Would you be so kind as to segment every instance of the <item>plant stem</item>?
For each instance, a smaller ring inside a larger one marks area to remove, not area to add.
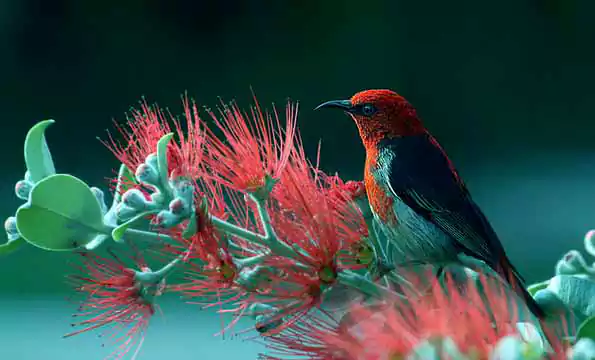
[[[266,245],[277,255],[284,256],[292,259],[296,257],[296,254],[294,249],[285,243],[279,240],[278,236],[274,230],[270,216],[266,208],[266,200],[251,195],[250,197],[255,203],[257,207],[258,214],[265,233],[264,239],[266,239]]]
[[[146,284],[150,284],[159,282],[171,273],[175,267],[179,262],[182,259],[183,255],[180,255],[160,269],[156,271],[150,271],[146,272],[142,271],[138,271],[135,276],[137,280]]]
[[[396,297],[400,297],[400,295],[385,287],[370,280],[365,277],[354,272],[349,270],[344,270],[340,272],[339,271],[337,279],[339,283],[356,289],[365,294],[371,296],[378,298]]]
[[[265,258],[271,254],[265,253],[253,256],[243,259],[234,259],[234,261],[240,269],[241,268],[248,267],[252,267],[261,264]]]
[[[235,225],[230,223],[215,216],[211,215],[210,219],[215,228],[220,231],[226,234],[236,236],[245,240],[261,245],[268,245],[265,237],[259,234],[246,229]]]
[[[127,242],[136,242],[148,244],[153,244],[166,242],[167,243],[175,243],[174,239],[167,235],[155,232],[141,230],[129,228],[124,232],[124,240]]]

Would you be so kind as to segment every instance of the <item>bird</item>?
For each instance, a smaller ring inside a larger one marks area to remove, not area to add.
[[[498,236],[479,206],[473,199],[467,187],[442,147],[421,121],[415,108],[401,95],[389,89],[372,89],[359,92],[347,100],[333,100],[322,103],[314,109],[333,108],[342,110],[354,120],[366,153],[364,169],[364,183],[370,206],[379,229],[388,239],[390,260],[397,266],[411,264],[427,264],[436,266],[441,271],[450,264],[461,264],[461,256],[475,260],[487,266],[505,280],[527,305],[528,309],[539,319],[545,319],[545,312],[523,286],[524,279],[510,261]]]

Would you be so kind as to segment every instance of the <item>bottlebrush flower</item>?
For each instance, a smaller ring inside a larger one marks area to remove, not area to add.
[[[207,171],[214,179],[228,187],[241,191],[253,192],[264,187],[267,176],[276,180],[280,175],[286,164],[294,147],[294,138],[297,113],[297,105],[288,103],[286,109],[286,124],[284,129],[275,108],[272,114],[263,112],[255,98],[255,105],[251,108],[250,113],[242,112],[236,104],[222,105],[219,111],[220,118],[212,110],[210,114],[216,126],[223,134],[222,140],[208,129],[206,143],[208,151],[204,160]]]
[[[80,273],[69,277],[74,283],[78,292],[87,296],[74,316],[77,321],[71,325],[82,328],[63,336],[68,337],[92,330],[106,328],[101,336],[106,340],[117,344],[117,349],[109,356],[115,358],[122,358],[134,348],[133,359],[138,353],[142,345],[145,333],[151,317],[155,312],[154,297],[161,295],[164,289],[164,282],[160,281],[153,283],[141,283],[138,279],[139,274],[149,270],[144,263],[138,263],[140,271],[134,270],[125,266],[119,259],[114,256],[114,260],[100,257],[91,253],[82,253],[84,259],[83,264],[79,267]]]
[[[269,276],[272,281],[272,290],[266,294],[264,302],[278,308],[278,313],[270,317],[271,322],[282,320],[281,325],[270,329],[266,334],[274,334],[298,321],[312,309],[321,306],[327,294],[336,287],[337,273],[342,269],[338,259],[339,252],[350,248],[353,243],[361,240],[361,235],[351,221],[337,214],[336,209],[339,203],[338,198],[333,198],[321,182],[318,169],[312,167],[306,159],[298,140],[294,153],[271,194],[268,210],[275,233],[275,241],[282,242],[296,251],[293,256],[281,256],[273,252],[262,264],[277,270]]]
[[[270,336],[266,338],[264,343],[268,351],[259,355],[259,359],[264,360],[300,359],[319,360],[349,360],[342,357],[344,353],[343,349],[334,348],[327,343],[327,338],[333,336],[339,336],[341,327],[341,323],[333,315],[323,312],[318,312],[304,317],[279,333]]]
[[[308,319],[268,338],[268,347],[281,357],[264,357],[268,359],[372,360],[407,358],[420,345],[427,341],[451,341],[462,354],[472,359],[489,359],[495,346],[500,340],[509,336],[521,339],[522,335],[517,328],[518,313],[512,293],[497,280],[480,275],[479,280],[482,290],[471,279],[467,283],[464,290],[448,276],[444,287],[437,281],[433,282],[429,292],[417,293],[413,291],[406,291],[405,298],[386,299],[375,306],[354,305],[350,313],[339,322],[334,322]],[[564,359],[561,344],[552,344],[557,351],[550,358]]]
[[[171,288],[184,294],[190,302],[200,304],[206,307],[219,306],[233,302],[245,297],[249,297],[248,290],[242,287],[238,282],[242,270],[235,259],[239,259],[256,255],[263,252],[262,248],[257,245],[241,239],[222,234],[212,225],[211,216],[230,222],[249,230],[256,228],[247,210],[246,200],[237,192],[227,191],[220,184],[213,181],[204,180],[197,187],[200,191],[195,208],[195,233],[186,239],[181,231],[169,233],[173,238],[178,240],[180,244],[177,248],[173,248],[176,254],[184,254],[187,267],[183,283]]]
[[[183,102],[185,113],[185,129],[180,120],[165,112],[156,105],[151,107],[144,101],[140,103],[140,109],[132,111],[131,116],[127,120],[126,126],[115,124],[116,128],[124,138],[122,143],[117,141],[108,133],[109,139],[103,142],[112,152],[121,163],[134,173],[145,161],[150,154],[156,153],[158,141],[165,135],[171,132],[177,134],[177,142],[172,140],[168,146],[168,175],[173,177],[180,176],[196,179],[200,174],[200,164],[203,153],[204,136],[203,123],[198,113],[196,104],[184,97]]]
[[[355,238],[349,242],[351,246],[340,257],[343,266],[354,270],[368,267],[372,262],[374,258],[374,252],[368,240],[369,234],[369,230],[361,210],[359,203],[367,201],[365,187],[362,181],[344,181],[337,175],[330,176],[320,172],[319,175],[322,179],[323,186],[326,190],[326,197],[333,212],[333,216],[337,218],[339,222],[348,226],[351,231],[349,235]]]

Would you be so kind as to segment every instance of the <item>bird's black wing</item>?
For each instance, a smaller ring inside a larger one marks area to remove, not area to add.
[[[482,260],[492,267],[496,268],[504,253],[502,246],[493,229],[480,209],[472,199],[465,185],[459,178],[456,171],[440,146],[429,134],[414,136],[408,136],[384,142],[381,146],[390,149],[393,156],[387,160],[387,169],[391,191],[415,212],[437,226],[454,240],[455,245],[464,253]]]

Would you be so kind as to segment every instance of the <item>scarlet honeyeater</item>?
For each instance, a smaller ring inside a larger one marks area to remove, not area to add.
[[[392,258],[396,266],[412,263],[437,265],[439,269],[446,265],[459,262],[459,255],[463,254],[482,261],[502,276],[525,301],[532,313],[540,318],[544,318],[544,312],[524,288],[522,278],[509,260],[497,235],[470,193],[443,149],[425,127],[410,102],[391,90],[366,90],[356,94],[348,100],[336,100],[323,103],[318,108],[338,108],[349,114],[356,124],[366,152],[364,179],[367,195],[377,223],[390,240]]]

